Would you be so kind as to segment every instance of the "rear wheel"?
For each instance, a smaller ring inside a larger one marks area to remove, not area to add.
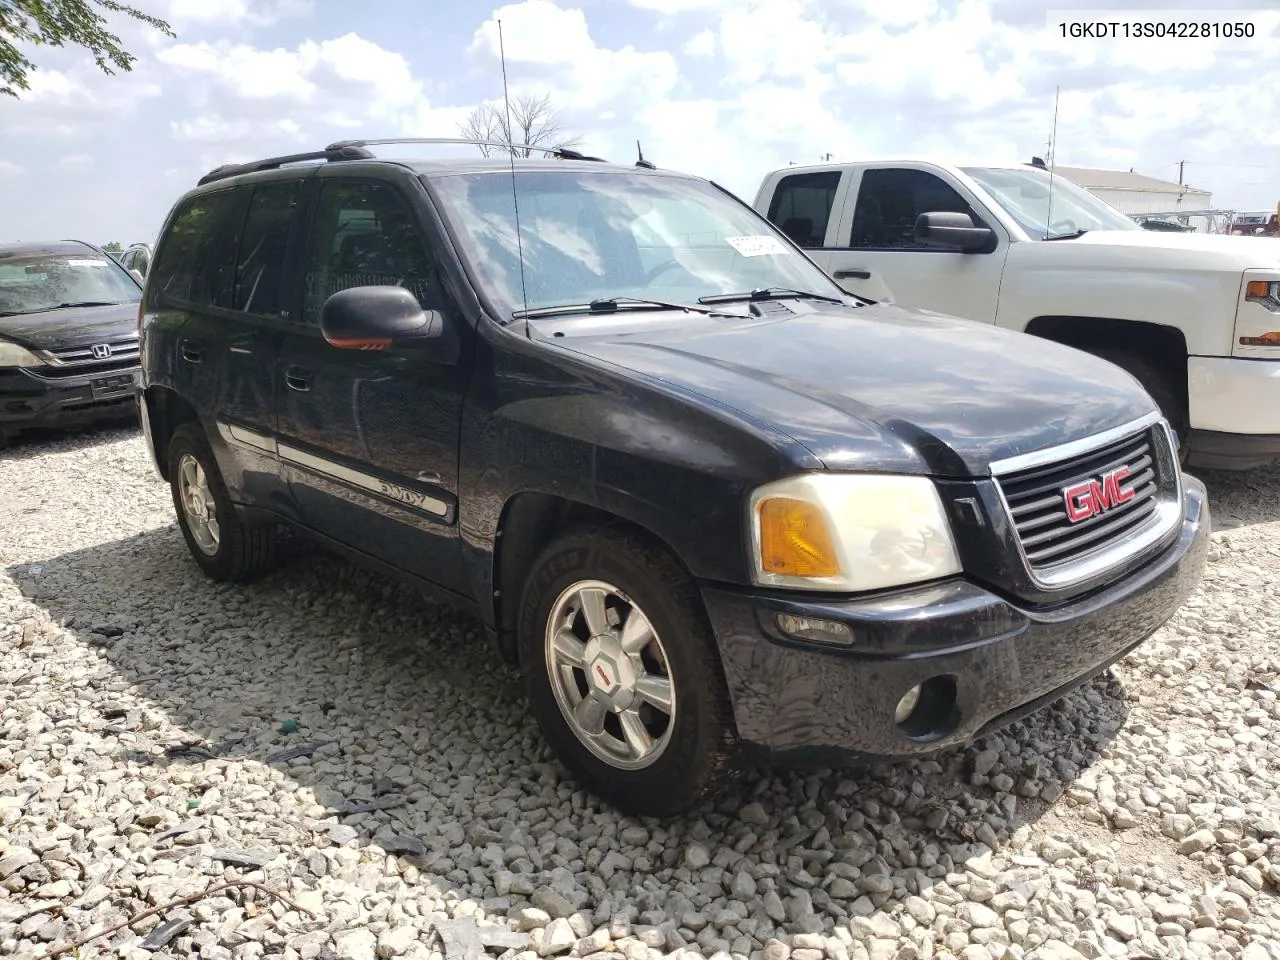
[[[251,526],[242,522],[237,515],[203,431],[197,423],[183,423],[175,430],[169,445],[169,475],[172,494],[179,523],[193,558],[208,576],[218,581],[250,579],[268,569],[273,564],[277,532],[275,526]]]
[[[520,616],[520,652],[531,708],[551,748],[586,788],[626,813],[664,817],[683,812],[716,795],[736,770],[736,737],[726,685],[714,639],[692,582],[670,555],[634,536],[602,528],[578,528],[559,537],[538,557],[525,587]]]
[[[1176,453],[1180,463],[1185,463],[1189,450],[1189,416],[1187,408],[1185,384],[1180,384],[1164,369],[1146,358],[1128,350],[1102,348],[1091,351],[1098,356],[1115,364],[1134,376],[1154,400],[1173,430],[1177,447]]]

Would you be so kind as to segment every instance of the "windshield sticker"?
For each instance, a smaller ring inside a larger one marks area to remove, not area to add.
[[[110,265],[105,261],[94,259],[86,259],[68,258],[63,262],[69,266],[83,266],[106,267]]]
[[[765,235],[729,237],[725,239],[742,257],[752,257],[764,255],[782,254],[787,252],[787,248],[774,237]]]

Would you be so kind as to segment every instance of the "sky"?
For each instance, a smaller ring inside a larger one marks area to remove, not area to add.
[[[127,19],[110,23],[137,60],[132,71],[104,77],[82,49],[45,47],[28,52],[39,66],[19,99],[0,97],[0,240],[75,238],[95,243],[153,241],[173,203],[204,173],[220,164],[315,149],[339,139],[418,136],[452,137],[477,103],[502,100],[497,21],[501,21],[510,93],[549,94],[565,129],[581,137],[580,149],[625,163],[635,160],[636,140],[655,164],[714,179],[750,202],[766,172],[788,164],[926,155],[956,163],[1023,162],[1045,154],[1054,123],[1055,89],[1059,90],[1055,160],[1065,165],[1127,170],[1177,182],[1180,159],[1186,183],[1212,191],[1215,207],[1274,211],[1280,196],[1280,17],[1273,0],[1230,0],[1226,5],[1256,26],[1254,40],[1063,38],[1056,10],[1081,11],[1105,21],[1170,21],[1210,4],[1129,1],[1126,14],[1093,0],[530,0],[501,4],[482,0],[130,0],[134,5],[171,23],[173,39]],[[418,156],[456,156],[475,148],[423,147]]]

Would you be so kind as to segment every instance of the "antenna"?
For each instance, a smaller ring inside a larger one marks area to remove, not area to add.
[[[526,338],[530,337],[529,319],[527,314],[528,302],[518,203],[518,195],[514,165],[515,148],[508,143],[516,234],[523,306],[525,313],[525,328]],[[505,52],[501,20],[497,19],[500,48],[500,58],[502,73],[505,111],[507,123],[507,141],[513,140],[513,131],[507,81],[507,74],[505,62]]]
[[[1058,110],[1060,91],[1060,86],[1055,88],[1054,118],[1050,141],[1049,160],[1049,175],[1050,179],[1048,201],[1046,216],[1046,239],[1049,235],[1052,219],[1052,199],[1055,175],[1054,171],[1056,164],[1056,135],[1058,119]]]
[[[644,158],[639,139],[636,141],[638,158],[635,166],[648,169],[656,169],[654,164]]]

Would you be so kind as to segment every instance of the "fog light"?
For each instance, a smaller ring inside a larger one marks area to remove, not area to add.
[[[851,629],[843,623],[789,614],[779,613],[776,618],[776,622],[782,631],[792,637],[807,641],[848,646],[853,643],[853,635]]]
[[[895,710],[895,722],[902,725],[911,715],[918,705],[922,689],[922,685],[916,685],[909,690],[899,701]]]

